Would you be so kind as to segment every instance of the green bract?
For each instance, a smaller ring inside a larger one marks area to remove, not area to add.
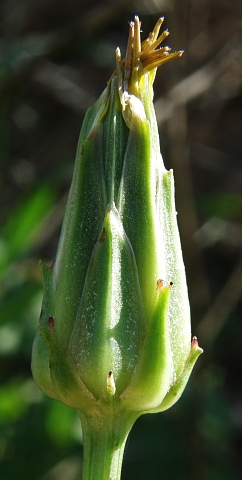
[[[117,432],[121,427],[116,422],[128,423],[127,431],[138,416],[146,412],[158,412],[169,408],[181,395],[196,359],[202,352],[195,337],[191,342],[190,315],[185,273],[177,225],[174,193],[173,172],[165,169],[161,156],[157,126],[153,105],[153,83],[157,66],[179,55],[183,52],[169,53],[168,47],[156,49],[168,33],[158,36],[162,18],[146,41],[140,44],[140,24],[137,16],[131,24],[126,57],[123,61],[118,48],[116,52],[116,70],[99,100],[87,112],[80,135],[73,178],[56,259],[51,267],[42,266],[44,285],[43,309],[33,348],[32,369],[35,380],[40,389],[48,395],[79,410],[84,425],[88,417],[102,418],[106,415],[115,420],[111,428]]]

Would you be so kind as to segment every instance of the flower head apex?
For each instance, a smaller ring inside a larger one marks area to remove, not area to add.
[[[158,48],[161,43],[166,39],[169,34],[168,29],[159,35],[160,28],[164,20],[164,17],[159,18],[153,30],[149,35],[148,38],[141,43],[141,38],[140,33],[141,23],[138,16],[135,16],[134,21],[130,22],[129,36],[125,60],[122,61],[119,47],[116,51],[116,73],[118,77],[120,96],[134,95],[139,98],[141,98],[141,92],[143,84],[143,76],[147,73],[149,73],[149,83],[152,87],[157,67],[174,58],[180,57],[183,53],[183,51],[178,51],[170,54],[170,47],[162,47]],[[123,104],[124,99],[123,97],[122,102]]]

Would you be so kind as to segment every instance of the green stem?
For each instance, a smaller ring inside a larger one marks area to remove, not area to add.
[[[87,415],[83,412],[79,412],[82,428],[83,435],[84,455],[82,473],[82,480],[118,480],[120,479],[123,456],[124,449],[127,437],[132,426],[138,416],[128,416],[125,422],[123,417],[112,415],[107,416],[103,415]]]

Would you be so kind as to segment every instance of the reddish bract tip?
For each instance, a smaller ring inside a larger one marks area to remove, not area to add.
[[[192,347],[196,347],[195,346],[197,347],[198,345],[198,341],[196,336],[195,335],[192,339]]]
[[[53,316],[49,316],[48,323],[49,326],[54,327],[55,326],[54,323],[54,317]]]

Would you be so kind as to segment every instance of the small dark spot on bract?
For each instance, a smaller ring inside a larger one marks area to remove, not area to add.
[[[157,282],[157,290],[161,290],[164,286],[164,281],[162,279],[158,279]]]
[[[102,243],[106,240],[106,231],[104,227],[102,231],[102,232],[99,238],[99,242]]]
[[[53,316],[49,316],[48,323],[49,326],[54,327],[54,317]]]

